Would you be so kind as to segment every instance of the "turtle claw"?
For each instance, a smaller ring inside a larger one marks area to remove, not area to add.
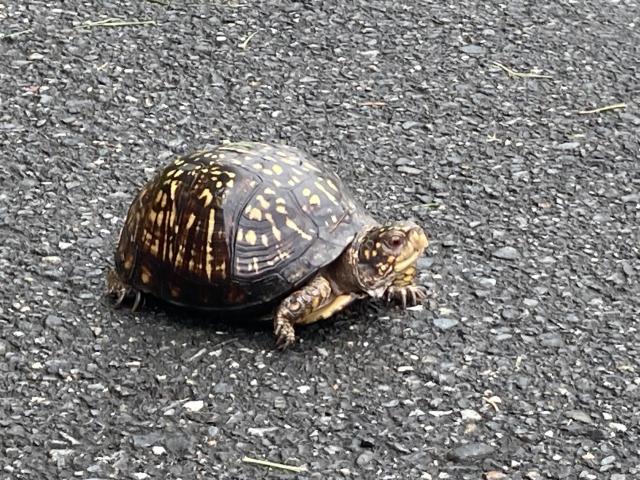
[[[392,286],[386,291],[385,296],[388,302],[395,300],[399,302],[402,308],[405,309],[409,306],[414,306],[420,304],[427,296],[427,291],[425,287],[420,285],[411,285],[403,287]]]
[[[274,333],[276,337],[276,346],[279,350],[283,351],[293,344],[295,341],[295,332],[293,327],[290,323],[283,319],[278,319],[274,329]]]

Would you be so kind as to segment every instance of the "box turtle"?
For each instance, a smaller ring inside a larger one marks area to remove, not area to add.
[[[295,341],[294,326],[307,324],[329,317],[356,299],[370,297],[399,301],[403,307],[421,302],[426,296],[425,288],[416,284],[416,261],[429,243],[422,228],[409,221],[380,225],[358,204],[336,175],[326,170],[299,150],[288,146],[238,142],[177,158],[140,190],[129,209],[115,254],[115,268],[107,274],[107,288],[119,306],[126,297],[135,297],[134,309],[138,306],[142,294],[150,294],[173,304],[234,314],[263,307],[272,309],[277,346],[283,350]]]

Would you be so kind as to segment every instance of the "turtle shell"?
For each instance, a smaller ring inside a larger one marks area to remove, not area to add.
[[[212,310],[243,309],[266,305],[278,300],[302,284],[321,268],[335,260],[364,226],[375,222],[352,197],[336,175],[326,170],[299,150],[292,147],[245,142],[223,145],[211,150],[201,151],[176,159],[140,190],[130,208],[122,230],[115,257],[116,271],[126,285],[176,304]]]

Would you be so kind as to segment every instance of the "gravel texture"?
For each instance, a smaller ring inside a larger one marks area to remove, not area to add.
[[[162,479],[349,478],[410,479],[640,479],[640,299],[640,134],[640,5],[634,0],[533,2],[258,1],[17,2],[0,3],[0,44],[0,469],[0,479],[75,478]],[[170,156],[227,139],[278,141],[301,147],[335,168],[379,219],[413,217],[423,224],[433,241],[422,264],[431,296],[425,307],[404,313],[378,304],[360,304],[333,320],[299,329],[300,344],[283,354],[277,352],[268,326],[219,322],[151,305],[136,314],[113,310],[102,297],[104,270],[111,262],[116,237],[132,195]],[[301,475],[242,462],[244,456],[308,468]],[[84,22],[113,18],[154,21],[144,25],[83,28]],[[535,72],[552,78],[511,77],[493,61],[519,72]],[[627,108],[583,115],[577,112],[622,102]]]

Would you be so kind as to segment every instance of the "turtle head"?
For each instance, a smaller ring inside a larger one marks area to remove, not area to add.
[[[422,255],[428,244],[428,240],[422,228],[411,222],[400,222],[381,226],[376,226],[365,230],[358,235],[352,245],[350,259],[358,286],[371,297],[381,297],[390,285],[408,276],[412,279],[415,272],[415,267],[418,257]]]

